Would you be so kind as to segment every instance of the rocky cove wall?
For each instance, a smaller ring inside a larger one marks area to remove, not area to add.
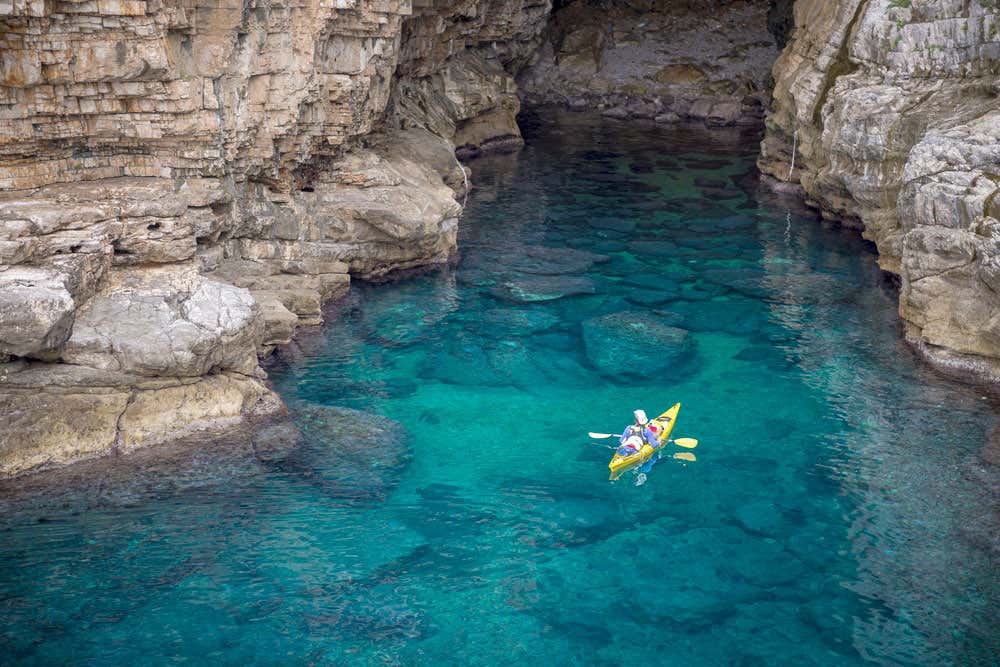
[[[450,259],[466,175],[454,155],[519,145],[513,72],[532,51],[550,8],[546,2],[492,0],[413,4],[409,0],[223,1],[98,0],[42,2],[15,0],[0,3],[0,432],[0,475],[7,476],[174,439],[198,429],[223,427],[282,413],[281,401],[266,385],[257,357],[290,340],[298,324],[320,322],[322,301],[344,294],[352,278],[381,280],[398,271]]]
[[[999,377],[1000,339],[997,200],[997,13],[994,3],[977,0],[796,0],[792,29],[789,0],[560,2],[551,20],[549,0],[457,0],[419,3],[342,0],[295,3],[222,0],[211,4],[156,0],[0,1],[0,463],[1,476],[169,441],[194,430],[250,423],[282,413],[281,402],[267,386],[257,358],[292,339],[297,326],[320,322],[322,301],[344,295],[352,279],[384,280],[401,271],[450,259],[467,176],[455,157],[520,146],[515,117],[522,101],[594,108],[619,118],[694,119],[718,125],[768,122],[760,161],[761,171],[804,191],[826,214],[863,228],[878,245],[883,266],[902,276],[901,310],[909,338],[937,361]]]
[[[795,32],[774,67],[773,107],[768,116],[759,167],[778,182],[798,184],[809,201],[827,216],[858,228],[877,245],[881,267],[901,277],[900,311],[907,339],[938,368],[967,377],[971,374],[992,383],[1000,381],[1000,80],[1000,7],[992,0],[795,0]]]
[[[721,2],[636,0],[606,1],[575,0],[557,7],[533,63],[518,79],[528,102],[564,104],[572,109],[595,108],[612,117],[703,121],[709,125],[755,124],[766,114],[766,134],[758,164],[774,185],[806,200],[826,216],[858,228],[877,245],[881,267],[901,277],[900,313],[907,338],[922,355],[945,372],[994,384],[1000,382],[1000,61],[1000,5],[994,0],[730,0]]]

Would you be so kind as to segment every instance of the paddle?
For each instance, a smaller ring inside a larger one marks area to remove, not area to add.
[[[677,459],[690,462],[695,462],[697,459],[693,453],[689,452],[678,452],[673,455],[673,459]]]
[[[681,447],[692,449],[698,446],[698,440],[693,438],[677,438],[669,441]],[[607,434],[603,433],[589,432],[588,434],[591,438],[598,439],[603,439],[615,437],[620,437],[619,434]]]
[[[605,448],[606,448],[610,450],[617,450],[617,447],[613,446],[606,445],[602,443],[598,443],[594,442],[596,443],[591,443]]]

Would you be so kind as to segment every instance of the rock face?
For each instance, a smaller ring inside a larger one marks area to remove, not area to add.
[[[533,65],[518,80],[528,102],[564,104],[573,109],[603,108],[606,115],[622,118],[655,118],[665,122],[695,118],[709,125],[759,124],[769,95],[769,73],[779,50],[769,28],[768,1],[733,0],[709,3],[647,0],[605,3],[577,0],[563,5],[553,16]]]
[[[801,185],[810,201],[831,217],[859,227],[878,247],[882,267],[901,276],[900,313],[906,325],[906,335],[923,354],[946,369],[972,371],[995,382],[1000,376],[1000,291],[997,279],[1000,260],[1000,117],[997,100],[1000,89],[1000,11],[995,3],[976,0],[927,1],[865,0],[796,0],[794,36],[774,66],[775,95],[759,164],[766,174]]]
[[[345,294],[352,278],[383,280],[402,270],[449,260],[468,175],[454,156],[520,146],[514,115],[520,109],[513,76],[533,52],[550,7],[546,1],[462,0],[440,7],[397,1],[347,0],[317,5],[225,1],[204,7],[174,2],[0,2],[0,412],[10,426],[0,433],[0,476],[159,442],[191,430],[280,410],[280,402],[265,385],[256,357],[291,339],[297,325],[319,323],[322,302]]]

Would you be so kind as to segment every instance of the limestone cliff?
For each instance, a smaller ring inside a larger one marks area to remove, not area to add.
[[[545,1],[462,0],[413,6],[408,0],[345,0],[287,3],[276,0],[230,0],[205,4],[182,0],[0,1],[0,396],[0,473],[5,475],[172,439],[187,431],[281,410],[279,401],[265,385],[256,355],[289,340],[298,324],[320,322],[322,301],[345,293],[352,276],[378,280],[400,269],[447,261],[453,251],[465,172],[455,160],[455,146],[469,153],[518,144],[513,74],[532,50],[550,7]]]
[[[796,0],[794,36],[774,66],[774,99],[759,165],[766,174],[801,185],[810,201],[829,216],[859,227],[878,247],[881,266],[901,277],[900,311],[909,341],[940,367],[997,381],[1000,376],[1000,121],[1000,9],[990,0]]]

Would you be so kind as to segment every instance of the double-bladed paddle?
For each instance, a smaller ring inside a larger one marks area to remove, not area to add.
[[[698,440],[693,438],[675,438],[667,441],[686,448],[695,448],[698,444]],[[621,436],[618,434],[606,434],[604,433],[588,432],[589,437],[596,439],[604,439]]]

